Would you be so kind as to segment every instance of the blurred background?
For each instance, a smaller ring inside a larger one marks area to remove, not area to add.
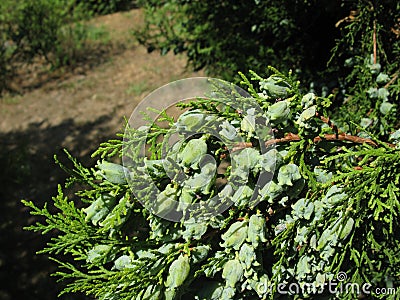
[[[123,130],[124,116],[129,117],[136,104],[154,89],[174,80],[199,75],[186,69],[186,57],[169,54],[161,57],[159,53],[148,53],[146,47],[140,45],[131,32],[143,24],[143,11],[137,8],[134,1],[80,1],[27,0],[15,1],[1,0],[0,8],[0,152],[0,299],[55,299],[62,288],[50,274],[55,271],[55,264],[44,255],[34,255],[48,242],[48,237],[26,231],[22,228],[36,221],[21,204],[20,199],[32,200],[41,207],[56,194],[58,184],[62,184],[67,175],[55,164],[53,156],[57,154],[61,161],[67,161],[63,149],[67,149],[85,165],[94,165],[96,160],[89,157],[101,142],[114,137]],[[60,299],[86,299],[78,295],[63,295]]]

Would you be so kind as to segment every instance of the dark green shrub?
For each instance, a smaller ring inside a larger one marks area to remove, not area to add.
[[[0,3],[0,65],[0,93],[4,90],[8,88],[8,82],[13,74],[13,70],[10,64],[14,57],[17,52],[17,48],[10,37],[12,32],[10,25],[9,26],[12,12],[11,2],[5,1]]]
[[[264,1],[200,1],[171,0],[161,1],[143,0],[138,2],[146,10],[146,26],[135,34],[140,42],[148,47],[148,51],[159,50],[164,54],[169,51],[186,54],[191,65],[196,69],[205,68],[212,75],[231,80],[236,75],[238,70],[245,70],[249,67],[260,73],[265,73],[265,65],[273,65],[284,71],[292,70],[305,84],[313,83],[313,88],[325,93],[321,88],[328,89],[328,94],[334,89],[340,92],[345,88],[345,93],[350,92],[349,88],[354,85],[358,71],[344,66],[346,59],[359,57],[363,60],[373,53],[372,33],[375,22],[377,40],[378,60],[383,64],[390,62],[388,75],[399,69],[399,43],[398,34],[399,4],[395,1],[387,1],[371,2],[362,0],[336,1],[323,0],[281,1],[272,0]],[[358,65],[353,60],[353,66]],[[327,66],[329,59],[331,63]]]
[[[74,0],[57,0],[53,1],[39,0],[26,0],[17,2],[6,0],[0,3],[0,16],[1,42],[0,49],[2,53],[0,70],[5,82],[11,77],[13,67],[16,62],[30,63],[38,59],[42,58],[54,68],[62,66],[73,66],[78,62],[85,61],[87,54],[107,40],[107,34],[104,28],[98,28],[88,25],[85,21],[94,14],[90,11],[86,11],[84,5],[76,4]],[[3,86],[1,90],[7,87]]]
[[[80,22],[76,22],[74,25],[62,27],[57,36],[58,42],[52,54],[52,64],[55,66],[73,66],[80,62],[84,63],[89,61],[89,56],[99,51],[98,48],[108,43],[109,39],[109,33],[102,27],[97,27]]]
[[[146,10],[146,26],[135,34],[141,43],[147,46],[149,51],[158,50],[163,54],[169,51],[186,54],[191,65],[196,69],[204,68],[211,74],[220,78],[232,79],[238,70],[246,70],[249,66],[258,73],[265,74],[265,65],[273,65],[284,71],[292,70],[294,75],[304,83],[304,91],[313,91],[325,96],[331,93],[335,95],[332,118],[356,135],[358,129],[351,122],[358,124],[364,119],[373,120],[368,129],[375,134],[386,134],[400,112],[398,102],[400,89],[396,81],[400,68],[400,34],[400,4],[395,1],[378,1],[373,2],[361,0],[339,1],[274,1],[195,1],[173,0],[159,1],[143,0],[139,2]],[[379,97],[367,92],[380,87],[382,92],[391,91],[391,98]],[[380,73],[388,75],[389,79],[385,84],[375,82]],[[393,117],[384,113],[390,106],[398,112]],[[386,109],[380,110],[383,102]]]
[[[82,55],[89,38],[89,27],[79,22],[89,16],[81,6],[74,6],[73,1],[69,0],[52,1],[38,0],[40,1],[26,0],[21,4],[14,20],[12,26],[16,28],[13,39],[23,53],[27,60],[32,59],[38,56],[42,56],[54,67],[74,64]]]
[[[360,124],[363,119],[363,127],[368,129],[372,133],[378,135],[387,135],[393,125],[398,127],[400,109],[399,104],[400,88],[398,78],[400,67],[400,42],[398,29],[400,25],[400,3],[395,1],[381,1],[377,2],[359,1],[349,1],[348,5],[352,18],[341,23],[342,37],[332,50],[333,55],[331,63],[340,66],[340,72],[338,77],[340,93],[347,96],[335,101],[336,110],[334,114],[335,119],[343,126],[351,129],[354,134],[358,130],[351,122]],[[391,110],[393,114],[388,113]]]
[[[66,18],[67,11],[61,1],[44,1],[46,0],[32,1],[28,0],[23,2],[20,5],[18,13],[16,16],[15,22],[12,26],[17,27],[13,37],[14,42],[20,47],[26,57],[30,59],[39,55],[45,57],[47,61],[51,62],[52,58],[49,56],[56,51],[55,50],[60,42],[58,35],[61,27],[68,23],[68,18]]]
[[[81,5],[85,11],[89,11],[93,13],[94,14],[100,14],[100,15],[113,13],[118,11],[125,10],[131,8],[136,5],[135,4],[136,0],[105,0],[107,1],[101,0],[88,0],[84,1],[78,0],[74,1],[78,4],[76,5]]]
[[[262,1],[186,1],[182,0],[152,1],[143,0],[138,2],[146,9],[146,27],[141,31],[137,33],[139,40],[151,50],[159,49],[163,54],[170,50],[176,53],[184,52],[195,69],[205,68],[215,75],[230,79],[240,70],[245,70],[250,66],[256,71],[265,72],[265,65],[273,65],[285,71],[292,69],[304,79],[316,79],[320,72],[325,70],[331,49],[335,44],[335,39],[340,37],[339,30],[334,27],[335,22],[346,12],[342,9],[339,1],[278,1],[274,0]]]
[[[7,46],[4,44],[7,42],[1,39],[0,40],[0,87],[0,91],[1,91],[7,88],[7,82],[10,77],[11,73],[10,66],[8,65],[9,59],[7,53]]]

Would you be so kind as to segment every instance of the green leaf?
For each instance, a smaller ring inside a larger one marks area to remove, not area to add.
[[[267,183],[259,192],[261,196],[262,200],[267,199],[270,203],[274,202],[271,200],[273,200],[282,194],[284,190],[283,190],[282,186],[278,184],[273,181]]]
[[[196,173],[191,177],[190,177],[184,182],[185,188],[197,192],[195,191],[200,191],[204,194],[209,194],[211,186],[213,185],[216,174],[217,167],[216,167],[215,163],[210,162],[201,167],[201,171],[200,173]]]
[[[266,231],[265,224],[265,218],[261,215],[257,215],[253,214],[249,219],[248,232],[247,241],[249,241],[255,247],[257,247],[260,242],[265,242],[267,241],[266,236],[265,229]]]
[[[342,240],[346,239],[352,231],[353,229],[354,223],[354,219],[350,217],[347,221],[345,225],[339,230],[339,238]]]
[[[191,253],[193,263],[195,264],[201,262],[206,259],[211,248],[209,245],[200,245],[193,248],[193,249]]]
[[[126,268],[131,268],[135,265],[132,264],[132,260],[130,256],[126,255],[123,255],[114,261],[114,265],[117,270],[122,270]]]
[[[394,106],[394,105],[388,102],[382,102],[379,109],[382,114],[385,115],[389,114],[392,109]]]
[[[380,72],[381,68],[381,64],[377,63],[373,64],[375,63],[373,63],[369,65],[369,68],[372,74],[378,74]]]
[[[102,222],[98,224],[103,227],[104,227],[105,230],[109,230],[111,234],[112,233],[114,232],[122,226],[128,219],[131,214],[131,209],[132,205],[129,201],[129,197],[122,197],[119,201],[119,202],[105,218]]]
[[[112,245],[97,245],[92,248],[92,249],[88,251],[87,256],[87,262],[93,264],[99,264],[108,261],[108,257],[112,249]]]
[[[323,203],[329,208],[334,206],[341,201],[346,198],[347,194],[344,192],[342,192],[342,188],[337,186],[338,185],[333,185],[327,192],[325,196],[322,200]]]
[[[399,142],[400,140],[400,129],[397,130],[390,134],[389,139],[390,140]]]
[[[257,149],[251,148],[246,148],[238,152],[234,152],[231,154],[232,162],[232,169],[231,176],[237,176],[243,179],[247,179],[249,171],[256,168],[259,164],[260,158],[260,154]]]
[[[108,215],[114,206],[116,201],[116,197],[109,195],[111,194],[102,194],[88,207],[83,209],[83,210],[86,214],[85,222],[86,221],[87,222],[91,221],[93,225],[96,225]]]
[[[232,141],[236,139],[237,139],[238,135],[236,128],[227,121],[226,120],[221,124],[221,128],[220,135],[227,139],[228,141]]]
[[[190,266],[189,257],[185,255],[181,254],[170,266],[168,272],[168,276],[166,280],[165,284],[168,289],[174,289],[181,286],[188,276],[190,271]]]
[[[298,277],[298,279],[304,279],[311,271],[311,267],[309,262],[312,260],[311,258],[306,256],[301,256],[297,264],[296,271],[296,273]]]
[[[310,127],[307,123],[307,121],[308,121],[314,117],[316,113],[316,106],[314,105],[304,110],[300,115],[296,121],[297,124],[301,127],[309,128]]]
[[[284,165],[280,167],[279,172],[277,177],[279,185],[283,185],[292,186],[295,181],[300,179],[302,178],[300,174],[299,168],[297,165],[293,164],[287,164],[289,165]]]
[[[274,123],[274,124],[278,124],[283,122],[287,120],[289,116],[290,112],[290,110],[289,105],[290,105],[289,101],[285,100],[276,103],[268,107],[267,115],[268,119]]]
[[[376,82],[379,84],[387,84],[385,83],[389,82],[390,78],[387,74],[383,73],[379,73],[379,74],[376,79]]]
[[[274,75],[264,80],[260,81],[260,87],[266,94],[267,95],[272,98],[284,98],[288,97],[291,87],[285,80],[277,76],[274,76]]]
[[[384,101],[384,102],[389,100],[388,99],[388,98],[390,94],[387,88],[379,88],[377,92],[378,98]]]
[[[182,152],[179,153],[178,157],[185,166],[189,166],[193,168],[194,169],[198,169],[198,164],[203,156],[207,153],[207,143],[202,139],[191,139],[186,145]]]
[[[224,241],[225,242],[220,245],[223,247],[228,248],[232,248],[235,250],[239,250],[240,247],[245,240],[247,236],[248,227],[246,221],[237,221],[230,226],[227,232],[222,235],[221,237]]]
[[[190,219],[184,222],[185,229],[182,233],[183,238],[186,240],[190,240],[195,239],[193,240],[198,240],[204,235],[207,230],[208,227],[206,223],[202,222],[197,222],[196,223],[194,219]]]
[[[255,261],[256,255],[253,247],[246,243],[244,243],[241,247],[239,253],[239,258],[241,262],[245,265],[246,269],[250,269],[251,268],[254,261]]]
[[[171,184],[169,184],[165,189],[165,190],[159,193],[155,202],[152,206],[154,214],[158,215],[159,216],[166,215],[170,212],[175,209],[177,205],[177,200],[176,202],[178,190]]]
[[[255,109],[253,108],[251,108],[247,110],[247,113],[243,118],[241,122],[241,130],[248,133],[249,136],[252,136],[255,130]]]
[[[272,149],[267,152],[261,155],[261,157],[259,163],[261,168],[267,172],[274,173],[276,168],[280,167],[281,164],[283,159],[280,153],[275,149]]]
[[[118,164],[105,161],[101,161],[103,162],[98,162],[97,166],[99,170],[100,171],[96,174],[99,174],[106,180],[112,183],[117,184],[127,184],[127,181],[125,175],[125,168],[121,165]]]
[[[337,241],[337,234],[333,231],[331,227],[329,227],[325,229],[321,235],[318,241],[317,250],[319,251],[323,249],[327,246],[328,243],[336,243]]]
[[[226,286],[234,288],[236,284],[240,281],[243,275],[243,268],[241,264],[238,260],[234,259],[230,260],[228,260],[224,265],[222,274],[222,278],[226,280]]]
[[[307,220],[310,220],[311,216],[314,211],[314,203],[303,198],[302,198],[292,205],[293,212],[292,213],[292,214],[295,219],[298,218],[303,218]]]
[[[186,112],[182,113],[175,124],[178,129],[178,130],[195,131],[201,128],[204,124],[206,115],[202,113],[199,112],[199,110],[190,110]]]
[[[301,102],[301,106],[305,109],[306,109],[314,104],[316,98],[317,98],[315,94],[313,93],[308,93],[302,97]]]
[[[245,185],[241,186],[240,186],[235,193],[232,198],[233,203],[237,206],[239,207],[248,206],[250,200],[254,192],[249,186]]]
[[[333,176],[333,173],[322,169],[317,167],[314,168],[314,174],[315,172],[317,182],[324,183],[325,183],[331,180]]]
[[[161,287],[158,285],[149,285],[146,289],[144,294],[143,295],[143,296],[136,300],[156,300],[160,299],[161,291]]]

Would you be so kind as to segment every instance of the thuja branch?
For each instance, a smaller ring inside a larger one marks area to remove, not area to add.
[[[376,147],[378,144],[372,140],[367,138],[364,138],[343,133],[337,134],[326,134],[322,136],[318,136],[313,138],[313,142],[316,143],[323,141],[347,141],[359,144],[365,143]],[[265,142],[266,147],[276,144],[288,142],[300,141],[301,137],[298,134],[288,133],[285,137],[281,138],[272,139]],[[249,148],[253,147],[253,144],[249,142],[241,142],[243,143],[238,143],[233,147],[232,152],[234,152],[245,148]],[[387,143],[388,147],[394,148],[395,145]]]
[[[325,140],[332,141],[347,141],[361,144],[366,143],[373,146],[377,146],[377,142],[376,144],[373,140],[366,138],[362,138],[357,136],[349,135],[344,133],[340,133],[338,134],[326,134],[321,137],[321,136],[314,137],[313,140],[315,143],[320,142]],[[265,146],[274,145],[272,144],[286,142],[297,141],[301,140],[301,138],[298,134],[288,133],[285,137],[276,139],[273,139],[265,142]]]
[[[377,62],[377,47],[376,30],[376,20],[374,20],[373,25],[373,63],[376,64]]]

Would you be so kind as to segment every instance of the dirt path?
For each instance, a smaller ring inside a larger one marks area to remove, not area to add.
[[[90,68],[77,68],[73,72],[61,75],[58,79],[50,78],[43,80],[37,78],[34,72],[31,77],[19,85],[30,84],[30,91],[21,96],[7,96],[0,99],[0,164],[1,168],[0,177],[1,186],[0,195],[0,299],[43,299],[55,299],[59,289],[56,285],[56,278],[49,278],[49,272],[54,271],[54,264],[43,256],[36,256],[35,252],[42,248],[45,241],[41,235],[23,231],[22,227],[36,221],[20,203],[20,199],[32,200],[41,205],[55,195],[58,183],[62,183],[66,176],[54,163],[53,154],[59,155],[61,160],[66,160],[61,149],[66,148],[76,157],[85,164],[93,164],[90,154],[96,149],[99,143],[115,136],[124,127],[123,116],[129,117],[136,104],[140,101],[152,90],[174,80],[203,75],[185,70],[186,63],[183,57],[169,55],[162,57],[157,53],[148,54],[145,48],[136,44],[129,35],[129,29],[141,22],[141,11],[134,10],[129,12],[115,14],[97,18],[94,23],[103,25],[110,30],[112,39],[118,49],[102,63]],[[64,296],[60,299],[84,299],[77,296]]]
[[[157,53],[147,53],[145,48],[133,42],[134,38],[129,35],[129,30],[142,19],[139,9],[128,12],[104,16],[96,19],[96,24],[105,26],[110,32],[115,44],[123,40],[131,39],[131,42],[121,46],[127,48],[117,55],[109,57],[106,62],[86,71],[81,68],[75,69],[72,74],[64,74],[65,79],[52,80],[42,83],[41,87],[25,94],[22,96],[6,97],[0,100],[0,131],[4,134],[23,131],[35,127],[39,130],[59,125],[66,121],[71,120],[78,125],[93,122],[101,118],[110,118],[107,130],[111,135],[121,128],[124,116],[129,116],[136,105],[140,101],[152,90],[174,80],[200,75],[185,69],[186,62],[183,57],[170,54],[162,57]],[[67,147],[74,143],[73,137],[68,136],[61,146]]]
[[[23,131],[29,128],[40,130],[59,125],[68,120],[72,120],[78,126],[95,121],[101,118],[110,118],[106,128],[102,128],[103,134],[105,129],[111,134],[115,133],[122,127],[124,115],[129,117],[136,105],[152,90],[174,80],[194,76],[196,74],[184,71],[185,62],[181,59],[172,55],[161,57],[156,53],[148,54],[143,47],[137,47],[125,51],[117,57],[112,57],[110,61],[82,74],[77,74],[66,80],[58,82],[52,82],[23,96],[3,101],[0,105],[0,130],[3,134]],[[74,144],[73,135],[68,135],[61,146],[66,147]],[[82,156],[88,153],[77,153]]]

